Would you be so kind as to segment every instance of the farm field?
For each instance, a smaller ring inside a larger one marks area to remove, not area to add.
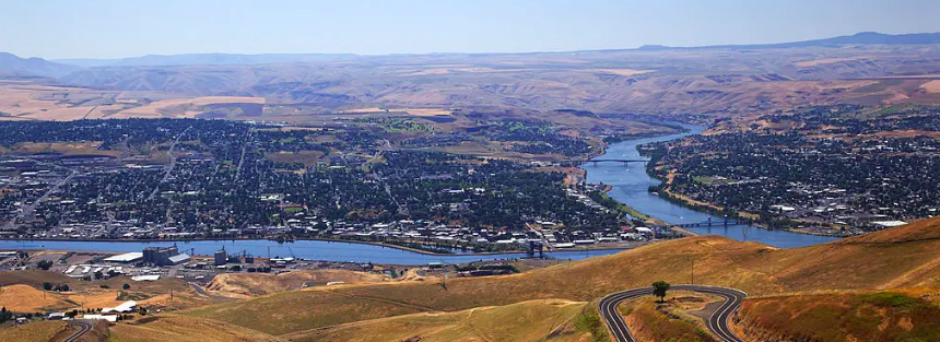
[[[132,92],[104,91],[73,87],[39,85],[35,84],[0,85],[0,120],[27,120],[68,121],[84,119],[157,118],[192,118],[209,111],[209,106],[245,104],[264,105],[265,99],[260,97],[214,96],[191,97],[150,92]]]

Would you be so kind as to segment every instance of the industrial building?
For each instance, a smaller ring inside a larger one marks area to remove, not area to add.
[[[189,255],[179,253],[178,249],[175,245],[170,247],[146,247],[143,251],[143,258],[144,262],[151,263],[160,266],[176,265],[177,264],[188,261],[190,259]]]
[[[143,258],[143,253],[135,252],[127,253],[118,255],[103,259],[103,260],[107,262],[126,263],[130,263],[138,261]]]
[[[225,250],[223,245],[223,247],[221,250],[216,251],[214,255],[214,265],[218,266],[227,264],[227,254]]]

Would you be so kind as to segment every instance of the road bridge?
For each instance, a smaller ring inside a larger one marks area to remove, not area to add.
[[[596,165],[599,163],[620,163],[624,164],[633,163],[645,163],[649,161],[650,160],[640,159],[593,159],[591,160],[587,161]]]
[[[718,226],[722,226],[745,225],[752,225],[753,223],[749,221],[742,221],[725,219],[723,220],[712,220],[710,217],[708,220],[700,222],[695,223],[691,223],[675,224],[672,226],[684,227],[700,227],[707,226],[705,227]]]

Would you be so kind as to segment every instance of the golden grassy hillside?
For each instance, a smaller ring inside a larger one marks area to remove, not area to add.
[[[217,275],[208,286],[208,290],[217,292],[234,293],[244,295],[264,295],[293,290],[301,289],[304,284],[322,285],[331,282],[360,283],[364,282],[375,283],[389,281],[390,277],[379,274],[341,270],[314,270],[312,271],[298,271],[278,274],[276,275],[264,273],[230,273]]]
[[[358,297],[327,291],[291,291],[263,297],[258,300],[246,300],[191,310],[183,313],[188,316],[208,318],[223,321],[275,335],[331,326],[355,321],[411,314],[430,310],[382,298],[372,298]]]
[[[428,342],[473,341],[581,341],[587,334],[577,332],[573,325],[574,319],[584,310],[590,310],[585,302],[575,302],[560,300],[539,300],[519,303],[507,306],[478,308],[448,313],[424,313],[350,323],[328,328],[295,333],[282,336],[292,341],[315,342],[381,342],[415,341]]]
[[[0,272],[0,306],[5,306],[9,310],[19,312],[35,312],[51,310],[67,310],[84,308],[96,308],[113,307],[128,300],[135,300],[142,305],[154,305],[169,309],[180,309],[205,306],[219,301],[219,299],[197,295],[193,289],[184,282],[174,278],[151,282],[134,282],[125,277],[118,277],[103,281],[86,282],[69,278],[58,273],[42,271],[18,271],[14,272]],[[42,282],[49,282],[53,284],[68,284],[71,288],[71,292],[42,291]],[[125,283],[130,285],[130,289],[126,290],[121,289]],[[102,284],[109,288],[101,288]]]
[[[898,243],[935,240],[940,239],[940,218],[932,218],[930,219],[921,220],[913,223],[873,233],[842,240],[840,244],[861,244]]]
[[[239,342],[243,341],[274,342],[284,342],[285,340],[259,332],[225,323],[211,320],[190,317],[168,316],[154,316],[140,319],[128,324],[118,324],[110,327],[110,336],[107,341],[112,342],[126,342],[133,341],[137,342],[154,341],[195,342]]]
[[[696,283],[735,287],[754,295],[762,295],[842,289],[857,290],[920,286],[939,286],[940,270],[934,265],[940,255],[940,240],[926,239],[940,229],[940,217],[900,228],[827,244],[797,249],[782,250],[751,242],[744,243],[717,236],[700,236],[653,244],[613,255],[564,264],[510,276],[453,279],[447,282],[446,288],[434,282],[412,282],[310,289],[198,309],[187,314],[223,320],[270,333],[280,334],[362,320],[423,311],[455,311],[488,306],[503,306],[528,300],[557,298],[587,302],[614,291],[648,285],[660,279],[673,283],[689,283],[691,260],[695,259]],[[322,308],[283,315],[278,310],[298,303],[310,303],[298,307]],[[273,317],[279,321],[276,326],[254,317]],[[360,306],[362,311],[349,311]]]
[[[738,315],[740,319],[734,328],[749,340],[776,340],[832,342],[855,341],[940,341],[940,308],[922,299],[899,293],[881,292],[866,294],[837,294],[784,296],[749,299],[744,302]]]
[[[76,281],[63,274],[56,272],[52,272],[37,270],[27,270],[25,271],[6,271],[0,272],[0,286],[4,286],[17,284],[22,285],[28,285],[34,287],[41,288],[44,282],[49,282],[53,284],[70,284]]]
[[[0,305],[10,311],[19,312],[40,312],[46,309],[59,309],[74,306],[74,304],[68,302],[61,296],[54,293],[45,293],[30,286],[26,285],[11,285],[0,288]]]
[[[639,341],[675,341],[698,342],[715,342],[720,341],[708,333],[704,325],[704,321],[681,312],[680,307],[682,303],[678,303],[676,298],[669,300],[664,304],[658,303],[658,299],[651,297],[643,297],[621,304],[620,308],[624,316],[624,320],[630,329],[631,334]]]
[[[4,329],[0,329],[0,342],[39,342],[54,341],[58,339],[66,336],[65,332],[68,328],[66,322],[62,321],[39,321]]]
[[[25,271],[8,271],[0,272],[0,286],[12,285],[16,284],[23,285],[27,285],[37,288],[42,288],[44,282],[48,282],[55,285],[62,284],[68,284],[72,289],[80,291],[90,291],[100,289],[101,284],[107,286],[111,289],[118,289],[122,288],[123,284],[130,284],[132,292],[142,292],[152,294],[167,294],[171,291],[179,293],[193,290],[185,281],[174,278],[165,278],[152,282],[135,282],[127,277],[116,277],[105,280],[92,282],[86,282],[78,279],[74,279],[57,272],[53,272],[37,270],[29,270]]]

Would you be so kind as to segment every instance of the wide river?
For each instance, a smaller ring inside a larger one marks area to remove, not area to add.
[[[295,257],[314,260],[410,265],[423,265],[431,262],[464,263],[483,260],[512,259],[526,257],[525,253],[483,254],[460,253],[451,255],[429,255],[388,247],[364,244],[309,240],[300,240],[290,243],[280,243],[268,240],[199,240],[197,241],[179,241],[175,242],[181,253],[193,252],[197,255],[211,255],[216,251],[224,247],[227,252],[241,254],[243,250],[256,257],[267,257],[270,248],[270,257]],[[141,252],[145,247],[160,246],[171,246],[175,243],[171,241],[141,242],[123,241],[63,241],[41,240],[0,240],[0,251],[7,249],[34,249],[113,252]],[[545,255],[560,259],[581,260],[589,257],[612,254],[622,250],[606,250],[570,251],[545,252]]]
[[[290,243],[279,243],[267,240],[205,240],[201,241],[177,242],[180,251],[186,253],[192,251],[198,255],[210,255],[223,247],[232,254],[244,251],[252,255],[261,257],[274,256],[287,257],[292,255],[301,258],[316,260],[383,263],[388,264],[419,265],[431,262],[464,263],[473,261],[518,258],[524,257],[525,253],[513,253],[484,255],[460,254],[439,256],[422,254],[393,248],[364,244],[303,240]],[[587,172],[587,182],[602,182],[613,186],[609,194],[613,198],[630,206],[640,212],[672,224],[705,222],[711,216],[669,202],[648,192],[649,185],[657,185],[661,182],[648,176],[643,164],[600,163],[596,165],[588,163],[582,166]],[[0,240],[0,249],[37,249],[116,252],[138,252],[148,246],[171,246],[174,242],[141,242],[53,241],[42,240],[28,241]],[[835,238],[760,229],[750,228],[747,239],[782,248],[802,247],[831,241]],[[636,148],[639,144],[677,139],[702,132],[704,127],[682,125],[691,130],[686,133],[611,144],[604,155],[596,158],[627,159],[643,159]],[[743,226],[716,226],[710,227],[695,227],[687,229],[700,234],[715,234],[743,240]],[[550,251],[547,255],[555,258],[576,260],[619,252],[620,250]],[[721,218],[713,217],[714,222],[722,222]]]
[[[716,234],[744,241],[744,226],[740,225],[726,227],[720,224],[724,219],[700,212],[675,204],[648,192],[649,185],[660,185],[660,181],[647,175],[644,164],[634,163],[626,165],[619,163],[588,163],[581,166],[587,173],[587,181],[591,183],[601,182],[613,186],[608,194],[613,198],[628,205],[639,212],[671,224],[703,223],[710,218],[717,223],[711,227],[692,227],[686,229],[699,234]],[[748,230],[747,240],[754,241],[781,248],[795,248],[828,242],[837,239],[833,237],[816,236],[777,230],[769,230],[753,227]],[[680,124],[690,130],[686,133],[621,142],[609,145],[604,155],[595,158],[599,159],[647,159],[640,156],[637,146],[646,143],[667,141],[701,133],[705,127]]]

